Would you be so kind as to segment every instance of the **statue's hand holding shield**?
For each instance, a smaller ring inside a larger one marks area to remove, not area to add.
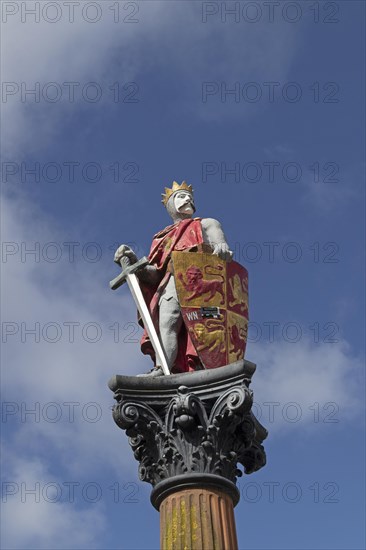
[[[213,253],[223,260],[231,262],[233,256],[233,252],[229,249],[229,245],[225,242],[221,242],[214,245],[213,246]]]

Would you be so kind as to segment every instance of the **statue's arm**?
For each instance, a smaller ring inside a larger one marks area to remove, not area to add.
[[[204,242],[212,247],[213,251],[213,254],[217,254],[220,258],[224,260],[231,261],[233,254],[230,250],[220,223],[216,220],[212,218],[205,218],[201,220],[202,231]]]
[[[151,265],[147,265],[141,269],[136,272],[136,274],[139,280],[148,284],[150,284],[154,285],[159,283],[161,278],[161,276],[159,272],[155,266]]]

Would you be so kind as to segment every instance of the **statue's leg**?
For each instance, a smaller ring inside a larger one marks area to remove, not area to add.
[[[174,365],[178,351],[178,335],[182,326],[183,321],[178,302],[177,300],[172,297],[169,299],[163,298],[160,305],[159,318],[159,329],[161,341],[166,357],[170,372]]]
[[[170,371],[173,367],[178,353],[178,335],[182,326],[183,321],[178,301],[173,277],[171,277],[163,295],[162,296],[159,303],[159,329],[160,337]]]

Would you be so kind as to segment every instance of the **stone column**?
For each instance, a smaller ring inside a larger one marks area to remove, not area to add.
[[[162,550],[179,550],[184,549],[201,550],[206,549],[229,550],[238,550],[233,501],[224,491],[212,488],[193,488],[179,490],[166,497],[160,505],[160,541]]]
[[[116,375],[108,385],[114,392],[117,402],[113,410],[113,417],[118,426],[125,430],[136,459],[139,463],[139,478],[152,484],[151,502],[161,515],[161,550],[237,550],[234,508],[240,497],[236,484],[237,477],[243,474],[238,468],[238,463],[243,465],[245,473],[250,474],[265,465],[265,455],[262,443],[268,433],[251,412],[253,395],[249,387],[255,368],[253,363],[246,361],[215,369],[155,378],[142,378]]]

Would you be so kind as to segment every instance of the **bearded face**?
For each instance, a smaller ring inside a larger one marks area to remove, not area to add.
[[[167,204],[167,211],[174,221],[178,221],[184,219],[190,218],[194,215],[195,209],[194,200],[192,194],[186,191],[179,191],[171,196]]]

